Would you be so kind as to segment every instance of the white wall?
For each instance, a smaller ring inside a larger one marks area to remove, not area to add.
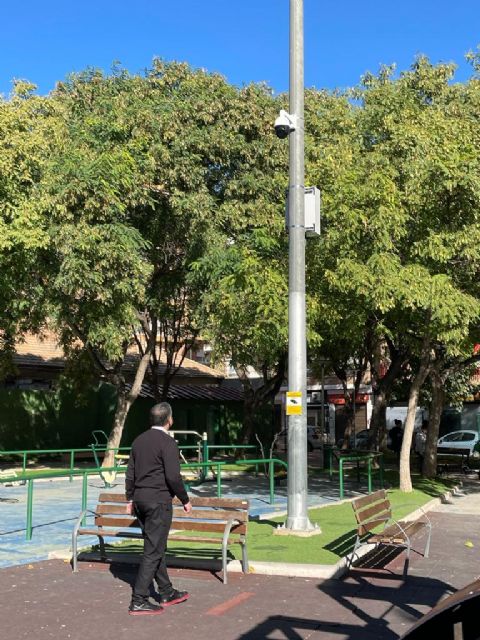
[[[407,406],[395,406],[393,407],[387,407],[386,417],[387,427],[388,430],[394,426],[394,420],[399,418],[404,426],[406,418],[407,412]],[[416,412],[415,423],[415,430],[420,429],[424,419],[428,419],[428,412],[424,407],[419,407]]]
[[[461,423],[462,429],[477,430],[480,426],[480,406],[476,404],[464,404],[461,417]]]

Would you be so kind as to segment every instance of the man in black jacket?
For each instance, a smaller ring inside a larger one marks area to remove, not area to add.
[[[150,416],[151,428],[136,438],[132,445],[125,482],[126,496],[129,501],[127,512],[135,514],[140,524],[144,539],[144,551],[133,589],[132,599],[129,609],[129,615],[149,615],[163,613],[163,607],[182,602],[190,596],[187,592],[178,591],[172,587],[167,571],[165,555],[167,540],[172,520],[172,498],[176,496],[182,502],[185,513],[189,513],[192,508],[181,477],[178,446],[168,432],[173,423],[171,406],[164,402],[156,405],[151,409]],[[151,584],[154,579],[157,584],[161,605],[151,603],[148,598]]]

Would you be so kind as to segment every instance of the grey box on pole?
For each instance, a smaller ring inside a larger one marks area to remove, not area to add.
[[[321,232],[321,191],[316,187],[305,187],[304,192],[305,229],[305,234],[307,238],[320,236]],[[289,209],[288,196],[286,200],[285,221],[287,232],[289,225]]]
[[[316,187],[305,187],[305,231],[306,237],[316,237],[320,235],[321,231],[321,195],[320,190]]]

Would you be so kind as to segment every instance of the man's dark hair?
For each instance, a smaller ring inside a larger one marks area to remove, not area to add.
[[[395,419],[394,422],[395,425],[401,427],[402,425],[402,421],[399,419]]]
[[[168,420],[172,415],[172,409],[170,404],[166,402],[162,402],[153,406],[150,412],[150,426],[165,426]]]

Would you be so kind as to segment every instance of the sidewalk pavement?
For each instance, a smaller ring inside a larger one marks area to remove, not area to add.
[[[2,640],[16,640],[20,638],[88,640],[106,635],[117,640],[149,640],[153,637],[175,637],[181,640],[262,640],[308,639],[315,640],[392,640],[404,634],[418,618],[433,607],[440,599],[471,582],[480,572],[480,482],[470,480],[462,492],[429,513],[434,527],[429,559],[422,558],[424,539],[416,540],[420,553],[412,553],[408,578],[402,576],[403,554],[394,553],[385,559],[380,568],[357,567],[341,580],[326,580],[231,574],[228,585],[223,585],[215,575],[205,571],[170,570],[176,587],[189,590],[192,596],[187,602],[168,609],[160,616],[131,618],[127,612],[135,569],[129,565],[119,564],[81,563],[79,574],[72,574],[70,565],[59,560],[0,569],[0,624]]]

